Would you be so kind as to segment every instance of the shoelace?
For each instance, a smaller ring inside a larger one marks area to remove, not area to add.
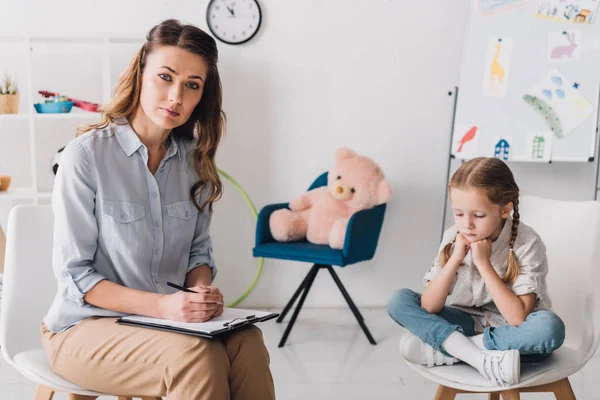
[[[444,356],[444,354],[439,351],[435,350],[431,345],[425,345],[425,351],[427,363],[427,366],[431,368],[435,365],[439,365],[438,366],[446,364],[447,365],[453,365],[454,361],[454,358]]]
[[[508,384],[508,380],[507,380],[503,370],[502,371],[501,363],[504,357],[504,354],[500,356],[488,355],[485,356],[483,364],[483,370],[485,374],[491,381],[500,386],[505,386]]]

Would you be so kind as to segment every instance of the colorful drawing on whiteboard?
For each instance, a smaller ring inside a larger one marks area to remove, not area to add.
[[[525,95],[523,98],[527,103],[531,105],[534,109],[541,117],[545,119],[548,126],[556,135],[556,136],[560,138],[564,137],[563,132],[562,125],[559,117],[554,111],[550,105],[543,100],[535,96],[529,95]]]
[[[581,46],[582,39],[581,38],[581,31],[560,31],[556,32],[548,32],[548,60],[552,62],[568,62],[580,60]]]
[[[455,127],[453,136],[455,139],[452,148],[452,153],[456,158],[463,159],[468,159],[477,156],[478,126],[472,125],[457,124]]]
[[[494,157],[508,162],[511,158],[512,148],[511,150],[512,141],[512,137],[504,136],[502,137],[496,136],[494,140],[495,145],[494,152]]]
[[[535,86],[526,94],[522,97],[526,102],[531,105],[536,112],[545,119],[548,126],[560,140],[568,135],[587,118],[593,113],[593,106],[579,93],[579,83],[571,81],[567,78],[557,69],[553,69]]]
[[[536,0],[536,17],[558,21],[590,24],[594,22],[599,1],[595,0]]]
[[[485,65],[484,78],[482,90],[484,96],[505,96],[509,77],[512,49],[512,38],[493,38],[489,40],[487,55]]]
[[[512,9],[526,4],[530,2],[530,0],[479,0],[480,10],[483,15],[489,15],[504,12]]]
[[[548,162],[550,161],[553,141],[553,136],[552,132],[529,132],[527,135],[527,144],[525,156],[529,161]]]

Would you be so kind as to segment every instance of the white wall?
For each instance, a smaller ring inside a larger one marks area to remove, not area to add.
[[[232,174],[247,190],[257,206],[287,200],[305,190],[316,176],[330,167],[335,148],[346,145],[379,161],[394,186],[396,196],[389,206],[377,253],[373,261],[336,270],[356,302],[362,306],[382,306],[396,287],[405,286],[420,288],[420,281],[438,246],[452,101],[447,92],[458,82],[462,48],[469,3],[465,1],[347,0],[259,0],[265,17],[260,33],[251,42],[241,46],[220,45],[220,68],[224,88],[225,108],[229,118],[228,133],[218,157],[219,166]],[[147,1],[143,2],[74,0],[57,3],[41,1],[3,1],[0,35],[82,35],[94,33],[135,34],[142,38],[153,25],[168,17],[174,17],[206,29],[205,10],[208,1]],[[213,233],[220,272],[216,282],[231,301],[244,291],[254,276],[256,261],[251,256],[254,234],[254,222],[242,199],[228,184],[225,198],[216,208]],[[248,306],[283,306],[308,270],[307,264],[267,260],[259,285],[243,305]],[[328,275],[317,278],[306,306],[342,306],[345,302]]]

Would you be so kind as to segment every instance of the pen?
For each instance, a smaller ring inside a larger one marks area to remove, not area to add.
[[[199,293],[195,291],[189,289],[175,284],[170,282],[166,282],[167,285],[174,288],[185,292],[194,293]],[[216,302],[217,304],[222,305],[224,304],[221,302]]]

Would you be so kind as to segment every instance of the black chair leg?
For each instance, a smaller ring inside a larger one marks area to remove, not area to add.
[[[287,326],[281,339],[278,346],[280,348],[284,346],[287,339],[292,329],[298,315],[303,305],[303,304],[320,268],[318,265],[314,265],[307,275],[305,279],[304,286],[304,291],[298,303],[290,321]],[[294,295],[296,297],[299,293],[301,288],[300,287]],[[293,301],[287,304],[289,306]]]
[[[313,266],[304,279],[285,307],[276,321],[277,323],[281,323],[284,319],[287,314],[302,291],[306,286],[307,281],[315,269],[319,269],[317,265],[313,265]]]
[[[361,314],[343,285],[341,281],[331,266],[326,266],[345,299],[361,327],[366,335],[368,339],[371,344],[375,345],[377,344],[367,327]]]

